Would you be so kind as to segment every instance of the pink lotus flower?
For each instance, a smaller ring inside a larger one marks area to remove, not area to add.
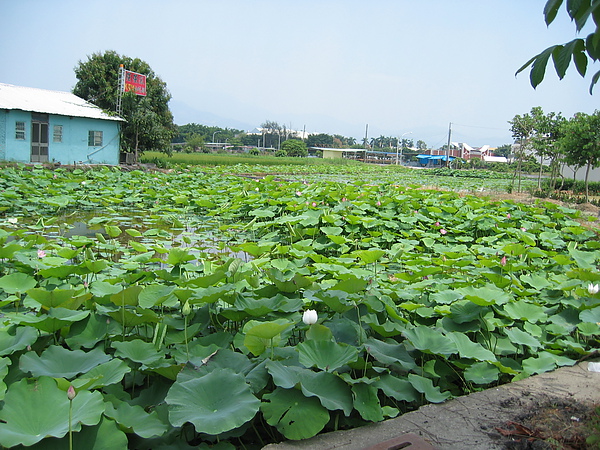
[[[314,201],[312,204],[312,207],[316,207],[317,205],[316,201],[315,203]]]
[[[439,227],[440,226],[440,222],[438,220],[435,224],[436,227]]]
[[[381,202],[379,201],[378,200],[376,204],[378,207],[381,206]]]
[[[37,253],[38,258],[44,258],[46,256],[46,252],[43,250],[38,250]]]
[[[302,192],[301,191],[297,191],[296,194],[297,196],[301,196],[302,194]]]
[[[442,235],[446,235],[447,233],[447,231],[446,230],[442,228],[441,230],[440,228],[440,232]]]
[[[511,219],[511,214],[509,213],[507,213],[506,217],[509,219]]]

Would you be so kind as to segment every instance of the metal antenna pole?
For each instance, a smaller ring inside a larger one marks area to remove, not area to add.
[[[450,167],[450,159],[449,161],[450,154],[451,136],[451,127],[452,123],[450,121],[449,125],[448,142],[447,144],[446,157],[447,168],[448,167]]]

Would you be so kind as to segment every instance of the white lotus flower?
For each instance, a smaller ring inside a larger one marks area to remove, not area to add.
[[[310,325],[311,325],[317,322],[318,318],[317,312],[314,310],[309,310],[311,309],[304,311],[302,319],[305,324]]]
[[[591,295],[593,295],[599,292],[599,285],[590,283],[588,286],[588,293]]]

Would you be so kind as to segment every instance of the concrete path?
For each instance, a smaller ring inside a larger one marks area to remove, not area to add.
[[[355,450],[363,450],[381,443],[395,439],[407,433],[412,433],[425,442],[440,450],[487,450],[502,449],[505,439],[496,431],[495,427],[504,427],[507,421],[514,420],[520,413],[530,410],[540,403],[553,399],[567,399],[600,403],[600,373],[588,371],[588,362],[583,362],[572,367],[564,367],[552,372],[534,376],[527,379],[454,399],[442,404],[431,404],[396,418],[350,430],[323,434],[303,441],[291,441],[268,445],[263,449],[274,450],[311,449],[326,450],[332,449]],[[377,446],[384,449],[393,448],[419,449],[417,444],[405,446]]]

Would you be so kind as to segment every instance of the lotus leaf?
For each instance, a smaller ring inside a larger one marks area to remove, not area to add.
[[[378,388],[374,385],[361,383],[357,383],[352,386],[352,391],[354,399],[353,406],[359,413],[364,420],[377,422],[384,419],[383,411],[379,402],[377,394]]]
[[[41,377],[36,380],[23,379],[11,385],[6,393],[4,406],[0,413],[0,444],[6,447],[11,447],[19,444],[29,446],[47,437],[62,437],[69,431],[69,400],[65,391],[60,390],[53,379],[48,377]],[[99,423],[104,409],[104,403],[100,392],[80,391],[72,401],[72,426],[75,431],[81,430],[81,424],[88,425],[95,425]]]
[[[263,396],[263,401],[260,408],[265,419],[269,425],[273,426],[288,439],[295,440],[307,439],[315,435],[323,429],[329,420],[330,416],[327,410],[322,406],[317,398],[313,397],[306,398],[300,391],[293,389],[284,389],[277,387],[274,391]]]
[[[33,327],[22,327],[11,326],[0,329],[0,356],[9,355],[13,354],[34,344],[38,337],[38,333]]]
[[[299,353],[299,359],[301,364],[308,368],[317,366],[320,370],[333,371],[345,365],[356,361],[358,357],[358,350],[355,348],[346,344],[338,343],[330,341],[317,340],[310,340],[299,344],[295,347]]]
[[[180,426],[187,422],[192,423],[198,433],[220,434],[237,428],[252,419],[259,410],[260,402],[251,392],[243,376],[235,373],[229,369],[217,369],[207,374],[195,377],[187,377],[184,381],[180,381],[180,376],[170,389],[165,399],[169,407],[169,419],[172,425]]]
[[[302,370],[300,373],[300,384],[302,392],[306,397],[314,396],[318,397],[322,405],[329,410],[342,410],[346,416],[349,416],[353,408],[352,393],[349,386],[338,376],[328,372],[314,372],[310,370]]]
[[[125,402],[121,402],[115,407],[110,403],[106,403],[105,416],[115,420],[120,426],[131,430],[136,434],[144,438],[149,438],[163,435],[168,430],[168,425],[160,420],[156,412],[146,413],[142,407],[138,405],[130,405]]]
[[[107,362],[111,359],[100,347],[87,352],[80,350],[69,350],[59,346],[52,345],[46,348],[39,356],[34,352],[29,352],[22,355],[19,361],[19,366],[23,372],[30,372],[35,376],[46,376],[60,378],[72,378],[81,373],[86,373],[90,370],[99,365]]]

